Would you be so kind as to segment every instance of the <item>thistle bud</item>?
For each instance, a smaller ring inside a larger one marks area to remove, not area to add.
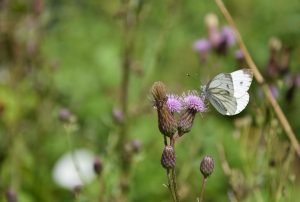
[[[200,164],[200,170],[204,178],[205,178],[209,177],[212,173],[214,168],[214,162],[213,158],[209,156],[205,156],[202,160]]]
[[[6,199],[7,202],[17,202],[18,201],[16,191],[15,193],[14,189],[10,188],[6,191],[5,195]]]
[[[175,167],[176,163],[176,159],[175,152],[172,146],[167,145],[164,149],[161,157],[161,165],[166,169],[170,169]]]
[[[178,124],[178,128],[179,134],[180,136],[190,131],[193,125],[193,123],[195,116],[197,112],[204,112],[206,111],[206,107],[204,102],[202,98],[200,97],[196,91],[191,91],[186,94],[184,94],[182,100],[183,98],[184,109],[185,107],[186,111],[182,113],[179,119]]]
[[[161,82],[155,82],[152,87],[152,94],[155,101],[155,105],[157,109],[158,117],[158,125],[160,132],[164,135],[171,137],[175,133],[177,129],[177,125],[176,120],[173,114],[168,107],[167,102],[168,98],[166,94],[165,85]]]
[[[103,169],[103,164],[102,159],[98,158],[97,157],[94,161],[93,166],[94,172],[98,175],[100,175]]]
[[[191,128],[192,128],[194,119],[195,119],[196,111],[189,109],[186,110],[186,111],[182,113],[179,119],[178,124],[178,134],[181,136],[186,133],[190,132]]]
[[[70,120],[72,116],[72,114],[69,109],[65,108],[62,108],[59,112],[58,117],[60,121],[64,123],[69,122],[70,122]]]

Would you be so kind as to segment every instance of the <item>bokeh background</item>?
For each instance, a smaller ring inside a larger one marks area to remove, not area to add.
[[[214,48],[205,53],[195,50],[194,43],[201,38],[210,38],[205,18],[209,12],[218,16],[220,28],[227,24],[214,2],[207,0],[178,1],[174,0],[163,1],[127,0],[120,1],[96,0],[0,0],[0,181],[1,201],[19,201],[23,202],[40,201],[48,202],[57,201],[171,201],[170,193],[163,184],[167,183],[166,173],[160,164],[161,153],[163,149],[163,139],[157,127],[157,115],[149,92],[154,81],[163,81],[170,93],[181,94],[189,90],[200,90],[200,86],[220,72],[231,72],[244,65],[242,56],[237,54],[238,46],[234,45],[221,50]],[[207,182],[204,201],[297,201],[299,194],[300,163],[258,84],[254,81],[250,89],[250,101],[247,109],[235,117],[225,117],[219,114],[210,106],[207,113],[198,114],[191,132],[183,136],[176,145],[177,162],[176,171],[181,201],[195,201],[199,197],[202,179],[199,169],[200,160],[206,153],[215,159],[215,170]],[[225,2],[234,18],[248,48],[254,60],[273,90],[274,94],[300,140],[299,106],[300,64],[300,5],[298,0],[249,0],[245,1],[231,0]],[[96,178],[84,186],[70,190],[62,188],[53,180],[52,173],[56,162],[63,154],[83,147],[95,155],[95,161],[100,169]]]

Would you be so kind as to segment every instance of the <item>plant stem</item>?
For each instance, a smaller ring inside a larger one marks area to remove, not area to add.
[[[179,202],[179,198],[177,188],[176,175],[175,168],[174,168],[172,169],[171,170],[172,180],[174,192],[176,200],[177,201]]]
[[[172,180],[170,169],[167,169],[168,184],[168,187],[170,191],[173,201],[173,202],[177,202],[175,192],[174,194],[174,189],[173,185]]]
[[[122,71],[122,75],[120,89],[121,110],[123,115],[123,121],[120,127],[120,131],[117,144],[117,148],[119,155],[121,167],[120,188],[121,192],[120,201],[127,201],[127,195],[129,191],[129,187],[128,186],[129,182],[130,166],[131,157],[129,157],[128,153],[125,149],[126,142],[128,138],[128,121],[129,117],[128,112],[128,97],[130,78],[131,71],[130,71],[134,46],[136,18],[137,17],[134,10],[130,5],[130,0],[124,0],[122,4],[122,8],[125,12],[123,18],[123,42],[124,42],[122,63],[121,65]]]
[[[202,202],[203,200],[204,191],[207,179],[208,178],[203,177],[201,189],[200,199],[199,202]]]
[[[241,35],[238,30],[232,17],[224,4],[222,0],[215,0],[216,3],[219,8],[228,22],[229,24],[233,29],[239,45],[245,57],[245,59],[250,69],[252,70],[257,81],[261,86],[266,97],[274,110],[277,117],[289,139],[299,158],[300,156],[300,145],[285,115],[277,102],[273,96],[270,89],[268,85],[266,84],[264,79],[250,55],[242,39]]]

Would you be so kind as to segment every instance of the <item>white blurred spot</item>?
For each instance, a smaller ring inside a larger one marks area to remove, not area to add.
[[[55,163],[52,174],[54,181],[60,186],[67,189],[72,190],[77,186],[81,186],[90,182],[95,178],[95,174],[93,169],[94,155],[89,151],[85,149],[80,149],[73,151],[73,157],[71,152],[69,152],[60,157],[56,163]],[[75,165],[77,165],[77,170]],[[72,158],[74,157],[74,161]],[[75,164],[74,166],[74,162],[75,160]]]

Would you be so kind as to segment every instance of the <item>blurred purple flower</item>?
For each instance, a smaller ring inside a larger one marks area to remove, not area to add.
[[[131,148],[134,153],[139,153],[142,147],[142,144],[140,140],[138,139],[133,139],[131,142]]]
[[[184,104],[184,108],[189,109],[196,110],[194,111],[201,112],[205,112],[206,110],[207,109],[203,100],[196,91],[189,91],[187,94],[183,94],[182,99]]]
[[[201,55],[201,53],[205,53],[209,51],[211,47],[211,45],[209,41],[210,40],[208,40],[204,38],[197,40],[194,44],[193,46],[194,50],[198,51]]]
[[[226,42],[226,45],[229,47],[233,46],[234,44],[235,46],[236,41],[234,33],[232,29],[233,28],[231,28],[228,26],[224,26],[222,29],[221,35],[222,35],[223,40],[227,41]]]
[[[173,112],[180,112],[182,109],[182,104],[180,98],[178,96],[173,94],[169,94],[168,96],[167,94],[168,99],[167,101],[167,105],[170,111]]]
[[[241,60],[244,59],[244,55],[242,51],[242,50],[239,49],[235,51],[235,57],[237,60]]]
[[[13,188],[8,188],[10,189],[6,190],[5,197],[6,195],[6,201],[9,202],[16,202],[18,201],[17,196],[17,194]]]
[[[70,110],[67,108],[64,108],[60,109],[60,110],[58,114],[58,117],[61,122],[69,122],[71,118],[72,114]]]
[[[279,96],[279,91],[277,87],[277,86],[272,84],[272,85],[269,86],[269,87],[274,98],[277,99]]]
[[[114,107],[112,111],[112,116],[114,121],[119,124],[122,124],[124,120],[124,116],[122,111],[120,111],[122,110],[116,107]]]

